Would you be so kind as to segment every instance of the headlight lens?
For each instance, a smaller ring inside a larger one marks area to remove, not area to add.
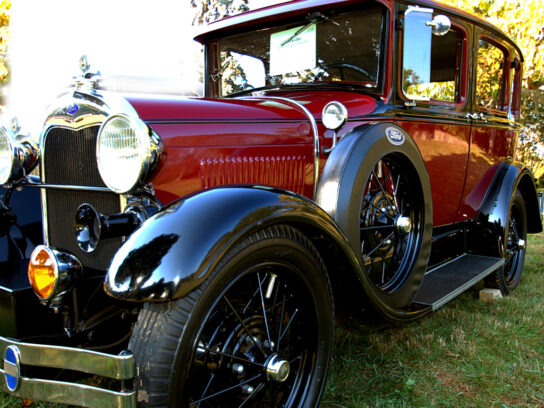
[[[157,161],[160,143],[144,122],[138,119],[123,115],[113,115],[106,120],[100,128],[97,140],[97,161],[100,174],[105,184],[113,191],[120,194],[128,192],[142,185]]]
[[[13,139],[9,131],[5,127],[0,127],[0,185],[5,184],[9,181],[12,174],[13,167],[14,163],[14,148]]]

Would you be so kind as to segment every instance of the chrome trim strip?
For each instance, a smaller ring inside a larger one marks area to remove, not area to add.
[[[106,187],[81,186],[67,185],[45,184],[26,183],[21,186],[25,187],[40,188],[45,189],[68,190],[84,191],[103,192],[109,192],[114,193]]]
[[[8,346],[15,345],[19,350],[22,364],[44,367],[67,369],[77,371],[98,375],[120,380],[129,379],[133,378],[135,372],[133,355],[130,352],[125,355],[113,355],[85,349],[57,346],[35,344],[19,342],[2,337],[0,337],[0,350],[5,350]]]
[[[307,116],[310,121],[314,137],[314,179],[313,198],[315,201],[319,177],[319,155],[320,151],[319,142],[319,136],[318,132],[317,123],[315,119],[309,110],[303,105],[299,102],[292,99],[283,97],[261,95],[263,96],[259,96],[238,98],[236,99],[274,99],[283,101],[291,103],[300,108]]]
[[[5,380],[5,375],[4,371],[0,369],[0,390],[18,397],[23,398],[94,408],[109,408],[113,407],[122,408],[136,408],[136,391],[124,392],[119,392],[81,384],[57,381],[36,379],[24,377],[19,378],[20,384],[15,392],[10,392],[7,387]]]
[[[46,191],[45,189],[41,189],[41,194],[42,216],[42,223],[43,237],[45,245],[49,246],[50,245],[49,238],[48,217],[47,206],[47,198]],[[40,166],[41,168],[41,163]]]

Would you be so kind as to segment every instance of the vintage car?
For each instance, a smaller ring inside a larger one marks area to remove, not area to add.
[[[60,97],[50,109],[37,145],[18,136],[17,126],[0,128],[1,235],[0,310],[0,389],[17,396],[90,407],[314,407],[320,403],[333,350],[336,306],[357,314],[362,299],[368,314],[401,323],[422,317],[482,280],[506,295],[520,284],[528,234],[542,231],[532,172],[514,159],[517,140],[523,56],[518,47],[500,31],[481,19],[428,0],[299,0],[242,14],[213,23],[195,39],[205,46],[205,98],[121,95],[104,91],[84,57],[73,90]]]

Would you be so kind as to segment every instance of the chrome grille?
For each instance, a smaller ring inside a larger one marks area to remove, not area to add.
[[[78,131],[62,128],[53,128],[48,133],[45,142],[45,160],[44,164],[45,174],[45,182],[52,184],[105,187],[98,170],[96,162],[96,139],[99,127],[91,127]]]
[[[102,240],[95,251],[89,254],[82,251],[78,247],[73,229],[74,215],[80,204],[87,203],[92,205],[101,213],[106,214],[119,213],[121,208],[119,195],[109,192],[47,189],[45,193],[47,218],[47,232],[49,245],[55,248],[71,252],[79,258],[85,267],[101,270],[106,270],[112,257],[121,244],[121,239]],[[48,184],[96,187],[106,187],[100,177],[96,163],[96,138],[99,128],[95,126],[78,131],[62,128],[53,128],[47,133],[44,148],[44,182]]]

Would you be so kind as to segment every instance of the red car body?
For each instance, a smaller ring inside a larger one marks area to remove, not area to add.
[[[519,131],[520,90],[523,57],[519,48],[495,27],[471,15],[429,0],[402,1],[298,0],[219,20],[196,38],[205,46],[205,98],[108,94],[98,88],[99,79],[81,59],[83,73],[72,90],[57,100],[44,124],[39,147],[17,139],[6,129],[0,129],[0,178],[4,176],[0,212],[3,277],[0,281],[0,352],[0,388],[17,396],[91,406],[317,406],[325,383],[334,337],[334,306],[358,312],[352,304],[362,299],[374,313],[398,323],[422,317],[482,280],[506,295],[521,282],[527,234],[542,231],[532,172],[514,159]],[[34,366],[82,371],[118,381],[111,389],[42,379]],[[29,175],[39,161],[40,177]]]

